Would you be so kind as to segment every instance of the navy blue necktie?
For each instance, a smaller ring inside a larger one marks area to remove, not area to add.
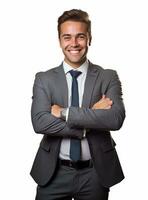
[[[72,81],[71,96],[71,106],[78,107],[79,107],[79,99],[78,84],[77,77],[83,72],[77,71],[72,70],[68,72],[70,73],[72,77]],[[81,141],[78,139],[71,138],[70,143],[70,157],[73,161],[77,161],[80,160],[81,152]]]

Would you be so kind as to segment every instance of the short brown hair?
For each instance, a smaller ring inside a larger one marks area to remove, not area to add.
[[[87,26],[87,30],[89,34],[89,39],[90,39],[89,43],[91,43],[91,37],[92,39],[91,32],[91,20],[90,22],[88,13],[79,9],[71,9],[73,10],[65,11],[58,19],[58,35],[60,39],[60,28],[61,24],[65,22],[66,21],[71,21],[84,22]]]

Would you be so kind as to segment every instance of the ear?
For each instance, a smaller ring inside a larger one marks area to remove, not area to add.
[[[61,47],[61,42],[60,38],[58,38],[59,42],[59,46]]]
[[[87,38],[88,36],[87,45],[90,46],[91,46],[91,42],[92,38],[89,34],[88,34]]]
[[[89,42],[88,45],[91,46],[92,37],[90,35],[88,42]]]

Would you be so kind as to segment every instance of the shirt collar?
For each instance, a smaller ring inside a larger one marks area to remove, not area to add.
[[[65,74],[66,74],[71,70],[77,70],[83,73],[84,74],[85,73],[86,75],[88,68],[88,60],[86,60],[80,67],[75,69],[64,61],[63,62],[63,66]]]

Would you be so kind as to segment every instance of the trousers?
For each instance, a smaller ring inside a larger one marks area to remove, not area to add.
[[[109,192],[109,188],[107,188],[101,185],[99,179],[98,175],[97,175],[95,170],[94,167],[90,167],[82,169],[76,169],[72,167],[67,166],[59,165],[57,169],[55,174],[50,182],[45,186],[37,186],[37,189],[36,200],[73,200],[71,199],[78,200],[108,200]]]

